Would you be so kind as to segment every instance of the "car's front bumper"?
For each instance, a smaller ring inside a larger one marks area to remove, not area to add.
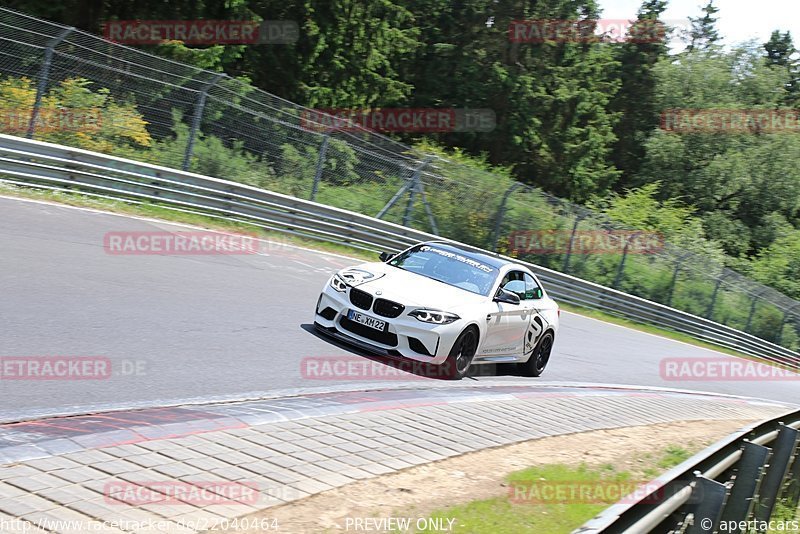
[[[438,365],[444,363],[455,341],[463,328],[462,321],[441,325],[425,323],[407,315],[409,308],[396,318],[386,318],[370,310],[365,310],[355,306],[349,300],[349,291],[339,293],[327,284],[320,296],[315,312],[315,325],[340,340],[352,343],[364,349],[379,354],[399,356],[417,361]],[[386,332],[370,331],[369,327],[356,325],[346,317],[350,309],[388,323]]]

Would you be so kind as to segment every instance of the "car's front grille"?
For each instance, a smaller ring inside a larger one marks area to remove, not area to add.
[[[357,335],[388,346],[396,346],[398,342],[398,338],[394,333],[388,332],[382,332],[353,321],[343,316],[340,320],[341,327]]]
[[[373,297],[369,294],[356,288],[351,288],[349,294],[350,302],[354,305],[364,310],[369,310],[372,305]]]
[[[378,315],[390,318],[397,318],[404,310],[404,305],[388,300],[379,298],[375,301],[373,311]]]

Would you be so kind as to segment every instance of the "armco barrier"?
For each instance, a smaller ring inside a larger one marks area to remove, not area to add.
[[[647,532],[684,532],[688,534],[735,532],[797,532],[797,528],[762,529],[759,525],[768,524],[769,520],[791,522],[795,515],[800,497],[800,431],[800,410],[741,430],[717,443],[682,463],[647,485],[652,489],[636,503],[626,499],[608,508],[573,532],[578,534],[615,533],[635,534]],[[788,512],[788,516],[779,512],[779,505]]]
[[[398,251],[420,241],[446,239],[361,214],[237,183],[64,146],[0,134],[0,182],[81,194],[133,203],[156,203],[168,209],[244,223],[271,230],[347,245],[365,250]],[[587,308],[600,310],[639,322],[661,326],[768,361],[796,368],[800,367],[800,354],[752,335],[698,316],[552,270],[526,263],[544,282],[548,291],[558,300]]]

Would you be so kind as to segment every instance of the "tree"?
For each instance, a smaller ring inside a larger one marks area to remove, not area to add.
[[[691,28],[689,35],[689,40],[688,51],[699,50],[708,50],[714,46],[720,40],[720,36],[716,28],[717,18],[714,16],[719,12],[719,8],[713,5],[714,0],[709,0],[708,4],[702,9],[703,16],[694,18],[690,16]]]
[[[645,0],[640,9],[636,20],[631,31],[632,38],[620,46],[616,54],[620,67],[615,75],[621,82],[620,90],[610,102],[610,110],[618,113],[620,118],[614,129],[617,140],[614,146],[612,158],[616,167],[622,171],[622,180],[616,184],[617,191],[629,185],[633,176],[638,172],[645,155],[645,143],[651,132],[659,125],[659,111],[656,105],[656,77],[653,71],[656,64],[667,57],[668,49],[666,41],[669,37],[667,30],[659,39],[653,29],[663,27],[658,19],[666,8],[667,0]],[[650,38],[635,38],[636,34]]]
[[[253,0],[248,4],[253,13],[264,19],[296,21],[299,25],[300,38],[295,44],[248,46],[243,59],[234,66],[250,76],[256,86],[290,100],[311,107],[368,107],[397,106],[406,101],[414,87],[399,77],[398,69],[408,61],[418,44],[416,37],[418,33],[412,13],[401,3],[390,0],[361,1],[357,0],[300,0],[289,2],[282,0]]]
[[[786,232],[767,248],[762,251],[753,263],[752,274],[756,279],[779,290],[794,299],[800,299],[800,231],[796,230]]]
[[[800,224],[800,178],[796,170],[800,165],[800,139],[798,135],[782,131],[772,133],[746,129],[739,131],[723,131],[716,133],[677,133],[663,130],[655,132],[645,143],[646,157],[633,183],[639,185],[662,180],[659,198],[677,198],[696,206],[708,236],[724,245],[729,254],[745,258],[756,254],[775,238],[775,217],[779,215],[790,225]],[[712,54],[695,51],[659,63],[654,69],[658,80],[657,102],[660,109],[701,109],[724,114],[720,109],[780,109],[783,96],[781,89],[788,79],[786,71],[768,66],[763,58],[763,49],[755,46],[743,46],[727,52],[718,51]]]
[[[791,106],[796,106],[800,100],[800,66],[797,59],[798,52],[794,45],[790,32],[786,32],[782,34],[777,29],[772,33],[769,41],[763,45],[766,52],[766,63],[777,70],[784,70],[789,74],[789,79],[784,87],[786,92],[785,103]]]

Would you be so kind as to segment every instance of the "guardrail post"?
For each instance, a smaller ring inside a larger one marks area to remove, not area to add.
[[[688,534],[707,534],[715,531],[719,523],[726,494],[726,488],[723,484],[702,476],[697,470],[692,495],[687,510],[687,517],[691,514],[691,522],[684,531]]]
[[[772,445],[772,454],[760,488],[754,515],[756,520],[762,522],[768,522],[778,499],[780,490],[788,474],[790,460],[797,447],[798,439],[800,432],[790,427],[781,424],[778,434]]]
[[[223,73],[217,73],[213,79],[205,84],[200,90],[195,108],[190,131],[186,149],[182,166],[182,170],[188,171],[194,147],[195,138],[200,125],[206,102],[208,91],[224,77],[227,76]]]
[[[42,67],[40,71],[36,94],[27,132],[26,137],[31,140],[34,134],[42,99],[48,83],[53,54],[55,49],[75,28],[69,27],[60,34],[48,42],[46,46]]]
[[[795,448],[793,461],[788,474],[789,482],[786,493],[787,507],[791,510],[796,510],[800,501],[800,450],[796,449]]]
[[[754,499],[765,471],[765,466],[770,454],[770,449],[745,440],[742,450],[742,455],[736,467],[734,482],[729,494],[720,521],[725,521],[727,525],[736,524],[745,520],[749,516],[755,505]]]
[[[496,215],[493,235],[492,244],[492,250],[496,252],[497,251],[502,223],[504,219],[506,211],[506,204],[511,194],[517,189],[521,187],[528,187],[520,182],[514,182],[505,192]]]
[[[330,131],[328,131],[324,134],[320,149],[310,198],[311,201],[314,201],[317,194],[319,185],[321,178],[330,136]]]

